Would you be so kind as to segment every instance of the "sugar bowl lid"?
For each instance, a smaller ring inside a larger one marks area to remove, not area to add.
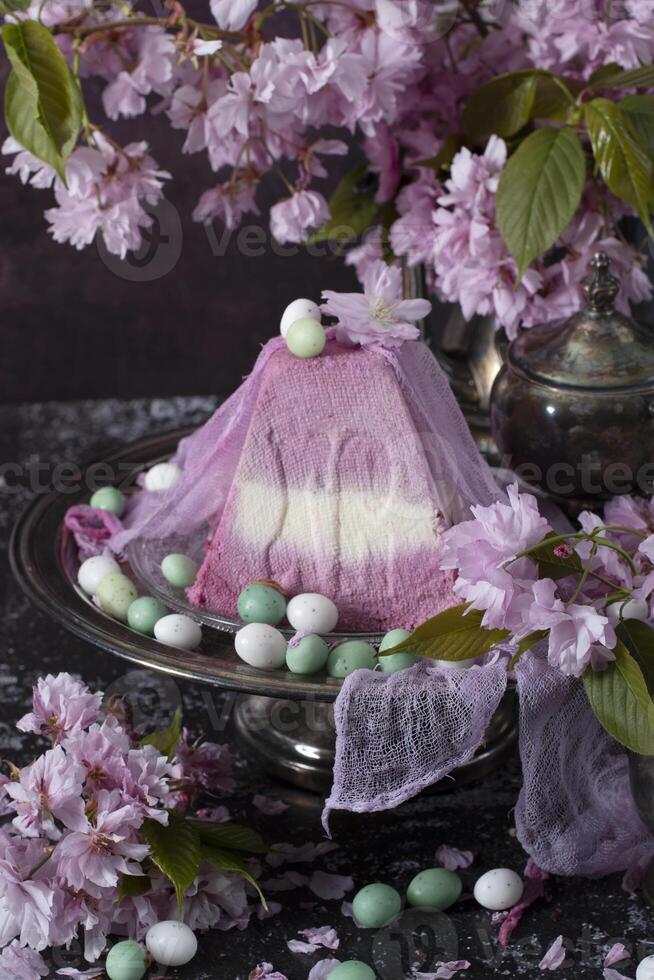
[[[654,386],[654,329],[620,314],[613,307],[621,284],[610,272],[610,260],[607,254],[600,251],[592,258],[590,275],[583,281],[582,288],[587,301],[587,306],[562,324],[544,324],[524,331],[509,347],[507,357],[509,368],[530,380],[558,387],[621,390]]]

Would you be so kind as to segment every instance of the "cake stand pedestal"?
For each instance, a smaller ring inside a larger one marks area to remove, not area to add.
[[[87,503],[101,472],[104,482],[135,489],[137,476],[154,464],[169,459],[187,429],[144,440],[118,450],[88,465],[78,483],[38,496],[15,525],[10,544],[10,563],[18,582],[35,605],[71,631],[100,648],[133,663],[167,675],[240,693],[235,708],[235,729],[243,746],[277,776],[306,790],[324,793],[330,789],[335,749],[333,706],[342,682],[334,678],[302,676],[283,671],[261,672],[237,659],[230,634],[238,627],[233,621],[204,616],[203,640],[199,651],[177,650],[137,633],[103,613],[77,586],[78,563],[74,541],[62,523],[68,507]],[[508,693],[490,724],[485,744],[473,760],[456,772],[456,779],[482,778],[497,766],[515,743],[516,717],[513,692]],[[146,581],[144,591],[159,595],[168,606],[185,612],[183,596],[167,593],[163,585]],[[442,782],[451,787],[451,778]]]

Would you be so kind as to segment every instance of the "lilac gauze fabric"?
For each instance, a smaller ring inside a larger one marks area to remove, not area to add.
[[[520,842],[539,867],[553,874],[594,877],[622,870],[636,864],[649,853],[654,855],[654,839],[638,816],[629,785],[628,760],[624,750],[601,727],[591,711],[582,683],[549,666],[543,656],[533,652],[520,661],[516,669],[519,697],[520,750],[523,773],[523,785],[516,809],[516,825]]]
[[[507,677],[505,662],[454,670],[431,667],[424,662],[413,667],[393,674],[364,670],[357,670],[345,680],[335,704],[336,752],[333,787],[323,813],[323,823],[327,831],[330,812],[335,809],[368,812],[392,808],[410,798],[472,758],[506,689]]]

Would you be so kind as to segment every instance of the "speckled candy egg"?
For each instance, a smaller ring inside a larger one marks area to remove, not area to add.
[[[235,636],[235,650],[239,657],[251,666],[263,670],[271,670],[280,669],[286,662],[287,641],[281,632],[268,624],[250,623],[242,628]]]
[[[96,596],[102,610],[111,616],[125,623],[128,621],[128,609],[137,597],[137,592],[135,586],[129,578],[121,573],[114,572],[103,577],[96,591]]]
[[[90,506],[110,512],[120,518],[124,514],[126,502],[124,494],[117,488],[112,486],[107,486],[99,489],[93,494],[90,500]]]
[[[407,903],[413,907],[432,908],[442,910],[449,909],[459,898],[462,891],[462,882],[458,875],[451,871],[444,868],[430,868],[422,871],[415,876],[410,883],[407,890]]]
[[[278,589],[266,583],[251,583],[242,590],[239,596],[237,605],[239,617],[246,623],[261,623],[273,626],[277,626],[283,619],[286,613],[286,599]]]
[[[294,321],[289,328],[286,337],[286,343],[289,351],[296,356],[303,359],[314,358],[321,354],[326,344],[326,333],[321,324],[315,319],[305,318]]]
[[[180,588],[187,588],[194,584],[198,571],[198,565],[194,560],[183,554],[174,553],[166,556],[161,563],[161,569],[164,576],[169,583],[175,587]]]
[[[153,958],[158,964],[175,967],[184,965],[192,960],[197,951],[197,940],[192,930],[184,923],[173,920],[167,920],[158,923],[148,929],[145,938],[146,947]]]
[[[407,652],[404,652],[379,658],[379,663],[383,672],[392,673],[415,665],[421,659],[413,654]],[[379,647],[380,652],[394,647],[400,644],[410,636],[410,631],[403,629],[394,629],[387,633],[384,637]]]
[[[295,674],[310,675],[323,669],[328,659],[329,648],[325,640],[315,634],[310,634],[303,637],[296,646],[289,646],[286,653],[286,663],[289,670]]]
[[[77,579],[79,584],[83,591],[90,595],[95,595],[99,586],[101,581],[108,575],[114,573],[120,573],[120,566],[111,556],[105,555],[97,555],[89,558],[82,563],[78,571]]]
[[[330,980],[375,980],[375,974],[371,967],[361,961],[351,960],[342,963],[329,973]]]
[[[338,678],[344,678],[357,669],[364,668],[373,669],[377,663],[376,652],[373,646],[365,641],[355,640],[342,642],[330,652],[327,663],[327,669],[330,676]]]
[[[286,612],[289,623],[296,631],[324,635],[334,631],[338,621],[338,609],[331,599],[316,593],[306,593],[295,596],[289,601]]]
[[[147,491],[160,493],[170,490],[178,483],[182,473],[181,469],[175,464],[167,462],[163,462],[155,465],[149,469],[144,478],[144,486]]]
[[[136,599],[128,608],[127,621],[130,628],[144,635],[153,636],[156,623],[167,615],[167,610],[160,601],[153,597],[144,596]]]
[[[157,621],[154,628],[154,636],[160,642],[166,645],[187,650],[194,650],[200,645],[202,638],[202,630],[198,623],[186,615],[180,614],[170,614]]]
[[[492,911],[504,911],[510,909],[520,901],[524,890],[524,885],[520,876],[510,869],[501,868],[488,871],[477,880],[474,889],[474,897],[481,906]]]
[[[355,920],[360,926],[371,928],[382,928],[390,923],[400,913],[402,904],[400,893],[394,888],[384,883],[372,883],[364,887],[354,896],[352,908]]]
[[[133,940],[125,940],[117,943],[110,949],[105,962],[105,969],[110,980],[140,980],[145,975],[147,968],[145,949],[137,942]]]
[[[654,955],[651,955],[644,958],[638,965],[636,972],[636,980],[654,980]]]
[[[285,338],[291,325],[297,320],[302,319],[313,319],[320,323],[321,317],[321,312],[319,306],[311,300],[301,298],[293,301],[286,308],[282,316],[280,324],[280,334]]]

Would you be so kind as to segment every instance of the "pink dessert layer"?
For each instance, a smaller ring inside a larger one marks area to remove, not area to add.
[[[458,601],[452,590],[454,576],[439,569],[440,527],[439,506],[423,443],[415,427],[393,368],[382,354],[373,350],[344,348],[331,342],[321,357],[302,361],[283,348],[274,353],[266,366],[252,419],[226,503],[211,537],[203,563],[189,597],[194,606],[235,616],[238,592],[254,579],[275,579],[289,595],[316,591],[333,599],[340,611],[339,629],[382,632],[397,627],[410,628]]]

